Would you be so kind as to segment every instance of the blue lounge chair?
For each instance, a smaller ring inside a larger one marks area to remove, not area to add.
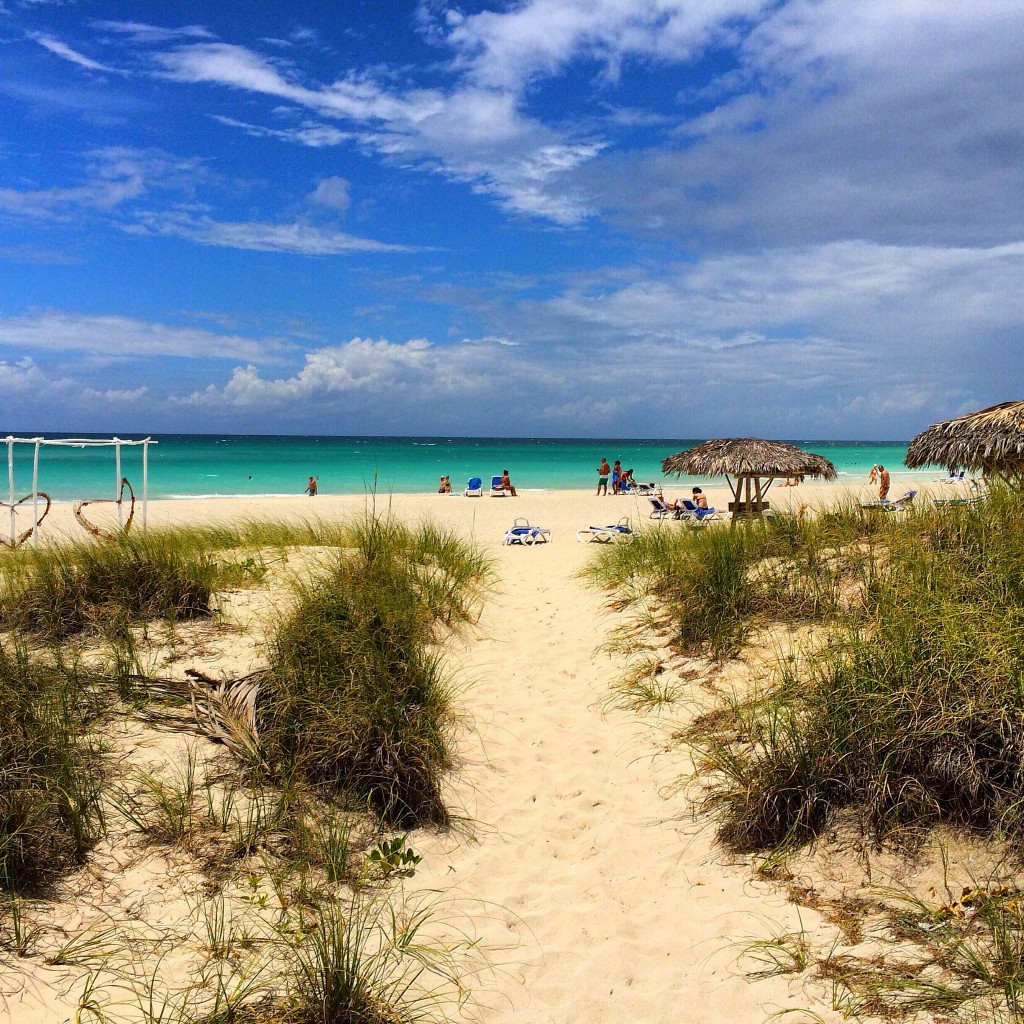
[[[652,496],[647,498],[652,508],[650,515],[650,519],[659,519],[670,518],[677,519],[681,517],[683,511],[672,508],[665,503],[662,498],[656,496]]]
[[[503,488],[501,484],[502,479],[501,475],[496,475],[492,477],[490,492],[490,496],[500,496],[504,497],[507,493]]]
[[[482,478],[474,477],[469,479],[467,486],[463,493],[466,496],[482,496]]]
[[[703,508],[699,506],[693,501],[689,499],[682,499],[680,503],[684,506],[681,518],[692,520],[696,522],[701,522],[718,518],[717,508],[713,507]]]
[[[540,543],[548,543],[552,538],[551,530],[530,525],[526,519],[516,518],[513,527],[505,532],[503,545],[512,545],[517,544],[531,546]]]
[[[619,540],[629,540],[633,535],[628,518],[624,518],[615,524],[604,526],[592,526],[577,531],[576,535],[579,542],[591,542],[608,543]]]

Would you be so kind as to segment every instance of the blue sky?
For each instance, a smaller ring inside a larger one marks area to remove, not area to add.
[[[1018,0],[770,0],[523,0],[517,3],[366,2],[189,3],[0,0],[0,430],[722,437],[907,439],[933,421],[1024,395],[1024,10]]]

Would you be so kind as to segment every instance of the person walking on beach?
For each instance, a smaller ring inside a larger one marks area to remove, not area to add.
[[[509,492],[513,497],[517,496],[517,492],[510,479],[509,470],[504,468],[500,482],[501,490]]]
[[[597,470],[599,476],[596,495],[607,494],[608,477],[611,471],[606,459],[602,457],[600,465]]]
[[[890,475],[883,465],[878,465],[879,475],[879,500],[886,500],[890,487]]]
[[[318,477],[315,478],[311,475],[305,491],[309,496],[316,496],[318,492]]]
[[[877,464],[873,464],[870,471],[869,476],[869,485],[874,486],[878,481],[878,470],[879,468]]]

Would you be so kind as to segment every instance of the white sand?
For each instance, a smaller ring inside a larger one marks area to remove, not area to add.
[[[573,536],[578,528],[615,522],[622,516],[647,523],[649,506],[645,498],[525,491],[517,498],[416,495],[376,501],[410,522],[434,518],[473,538],[495,557],[500,581],[471,640],[454,654],[468,725],[460,740],[465,766],[453,783],[450,800],[469,819],[466,827],[444,836],[418,832],[409,841],[423,857],[410,888],[432,890],[471,909],[475,929],[500,969],[474,992],[487,1022],[582,1024],[590,1022],[762,1022],[775,1010],[809,1005],[827,1021],[843,1019],[831,1008],[826,985],[773,978],[753,982],[736,965],[742,941],[805,929],[824,946],[835,932],[810,910],[797,911],[775,887],[751,881],[749,862],[729,862],[714,845],[711,824],[691,817],[691,804],[673,785],[690,767],[681,751],[665,742],[666,722],[604,707],[621,665],[597,650],[614,624],[599,595],[576,577],[595,550]],[[239,517],[344,517],[364,508],[365,498],[319,496],[315,498],[154,501],[148,509],[151,525],[224,521]],[[554,531],[551,545],[501,547],[502,535],[518,515]],[[66,1001],[7,1001],[14,1022],[67,1019]],[[771,491],[773,505],[794,506],[841,497],[837,488],[805,486]],[[44,535],[84,535],[62,504],[43,526]],[[724,506],[729,493],[723,488],[707,488],[709,499]],[[902,493],[906,480],[893,479],[892,497]],[[31,989],[45,989],[46,977],[35,977]],[[684,493],[669,484],[666,496]],[[686,529],[668,521],[661,528]]]

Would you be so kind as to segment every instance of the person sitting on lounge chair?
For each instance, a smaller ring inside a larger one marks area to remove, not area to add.
[[[692,487],[692,502],[699,508],[704,509],[708,509],[708,502],[700,487]]]
[[[511,482],[508,469],[503,469],[503,471],[500,482],[500,489],[509,492],[513,497],[517,496],[517,491]]]

